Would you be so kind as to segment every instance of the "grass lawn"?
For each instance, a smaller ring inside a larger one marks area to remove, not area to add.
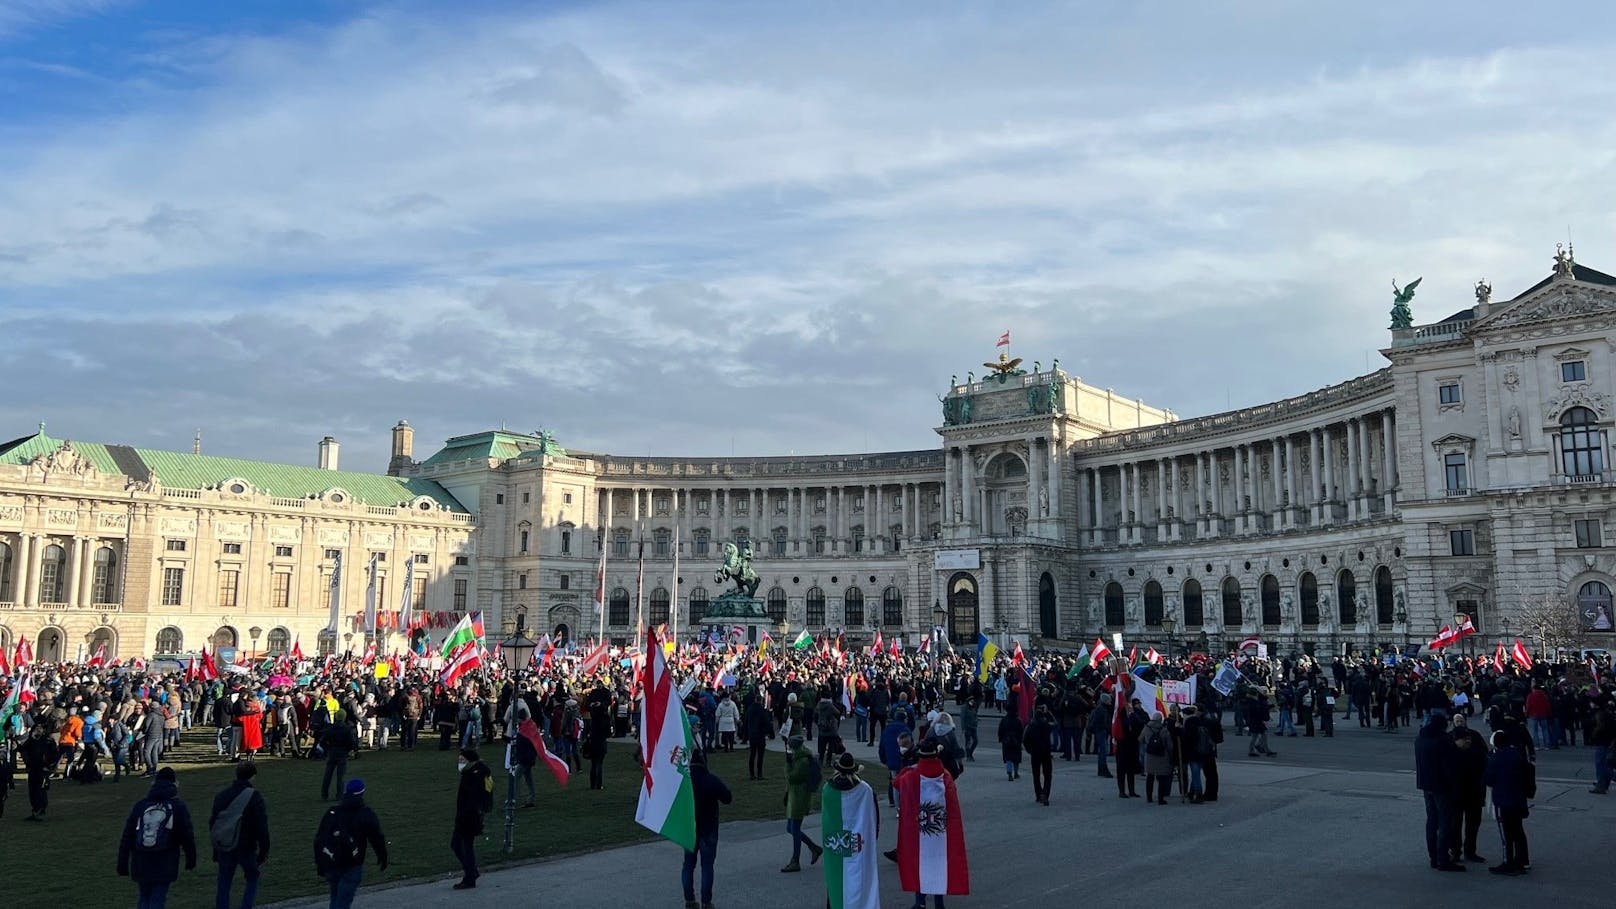
[[[0,826],[5,845],[0,850],[0,879],[19,906],[70,905],[92,892],[118,903],[133,899],[133,883],[116,875],[117,844],[128,812],[150,783],[139,778],[91,785],[53,781],[47,822],[29,823],[25,780],[20,774]],[[535,772],[538,808],[517,810],[516,849],[510,858],[503,854],[503,745],[484,746],[483,757],[496,771],[496,806],[477,851],[483,868],[614,846],[652,838],[634,819],[640,778],[631,740],[619,739],[610,743],[603,791],[589,791],[587,767],[563,790],[541,765]],[[386,874],[376,872],[372,858],[365,871],[365,885],[408,878],[430,878],[459,871],[448,846],[456,785],[455,751],[438,751],[436,738],[424,738],[416,752],[367,752],[348,765],[349,773],[367,781],[367,801],[378,815],[389,842],[390,864]],[[324,762],[272,758],[261,761],[255,785],[264,793],[270,812],[272,850],[261,881],[259,901],[266,903],[325,891],[312,866],[312,840],[324,806],[318,798]],[[184,872],[171,891],[169,905],[178,909],[212,907],[215,879],[205,826],[213,797],[233,779],[233,765],[215,763],[211,731],[189,732],[172,762],[178,774],[180,796],[192,810],[199,845],[197,870]],[[723,811],[724,820],[783,818],[784,762],[777,745],[769,754],[769,781],[747,782],[744,751],[711,755],[711,767],[735,792],[735,803]]]

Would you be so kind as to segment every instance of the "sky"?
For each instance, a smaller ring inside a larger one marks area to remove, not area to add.
[[[51,436],[186,450],[200,427],[205,453],[312,464],[322,435],[340,439],[345,468],[382,470],[392,424],[408,418],[422,459],[444,438],[490,428],[549,429],[565,447],[627,455],[776,455],[934,448],[947,378],[980,368],[1009,329],[1013,352],[1187,417],[1261,403],[1341,381],[1382,365],[1392,282],[1424,277],[1412,307],[1419,323],[1466,308],[1481,277],[1505,300],[1549,273],[1555,243],[1573,240],[1579,263],[1616,273],[1616,8],[1608,4],[1165,2],[1037,4],[362,2],[355,0],[0,0],[0,364],[12,377],[0,402],[0,439],[28,434],[43,420]]]

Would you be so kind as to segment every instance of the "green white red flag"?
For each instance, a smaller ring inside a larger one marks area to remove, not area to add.
[[[687,717],[655,630],[648,633],[646,654],[640,685],[643,695],[641,707],[640,741],[643,764],[643,779],[636,812],[636,822],[689,851],[695,851],[696,841],[694,795],[689,773],[689,761],[693,745]]]

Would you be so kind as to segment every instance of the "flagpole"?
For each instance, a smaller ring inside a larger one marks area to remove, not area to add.
[[[679,627],[679,607],[680,585],[679,571],[680,557],[680,544],[679,525],[676,519],[673,530],[673,547],[672,594],[670,602],[670,635],[676,643],[680,640]]]
[[[638,551],[638,563],[636,587],[636,647],[646,638],[642,635],[648,627],[646,621],[647,617],[644,609],[643,588],[644,560],[644,543],[643,537],[639,540]]]
[[[607,555],[607,547],[611,544],[608,535],[608,530],[603,528],[600,538],[601,549],[597,571],[596,596],[596,607],[598,615],[599,631],[596,641],[597,646],[604,642],[606,626],[606,595],[605,586]]]

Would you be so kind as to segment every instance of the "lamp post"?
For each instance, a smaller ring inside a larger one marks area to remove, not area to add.
[[[935,629],[943,629],[945,634],[949,634],[951,644],[952,633],[948,631],[947,612],[942,607],[939,599],[934,599],[933,620],[932,624]],[[933,641],[934,646],[940,646],[942,641]]]
[[[344,645],[345,643],[344,659],[351,657],[352,649],[352,640],[354,636],[353,632],[349,631],[344,634]]]
[[[1167,649],[1170,657],[1174,655],[1176,647],[1176,643],[1174,635],[1177,625],[1176,620],[1169,618],[1163,618],[1161,624],[1165,636],[1167,641]]]
[[[1507,617],[1500,619],[1500,626],[1502,631],[1503,639],[1502,643],[1507,646],[1509,642],[1509,629],[1510,623],[1509,619]]]
[[[1402,628],[1403,645],[1406,645],[1408,641],[1407,615],[1406,610],[1400,608],[1394,616],[1398,626]]]
[[[515,667],[512,686],[512,695],[506,731],[508,742],[514,742],[520,732],[517,706],[520,702],[520,686],[523,673],[538,643],[527,636],[519,623],[514,633],[500,643],[501,651]],[[504,809],[505,829],[503,849],[506,854],[514,852],[514,840],[517,774],[513,760],[508,762],[508,786]]]
[[[255,625],[248,629],[249,636],[253,643],[253,655],[254,659],[258,659],[261,655],[258,650],[258,640],[263,631],[261,627]]]

